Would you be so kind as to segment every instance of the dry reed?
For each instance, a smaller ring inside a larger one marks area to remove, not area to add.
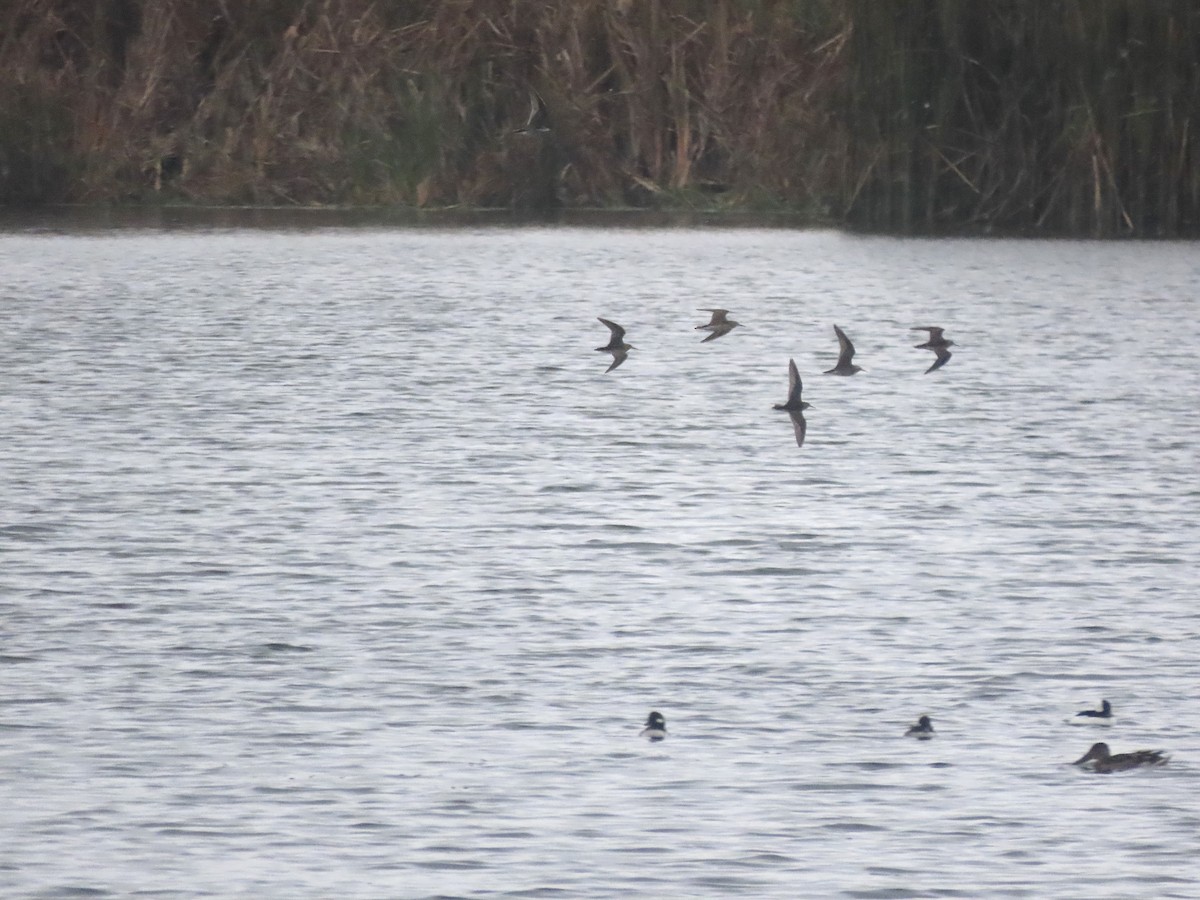
[[[156,0],[12,0],[0,6],[0,202],[166,202],[554,207],[618,205],[802,210],[813,219],[895,231],[1014,229],[1099,234],[1194,233],[1200,214],[1200,175],[1192,133],[1200,95],[1200,9],[1185,0],[1055,0],[1051,2],[915,0],[900,5],[867,0],[449,0],[382,4],[368,0]],[[547,103],[551,129],[518,134],[535,90]]]

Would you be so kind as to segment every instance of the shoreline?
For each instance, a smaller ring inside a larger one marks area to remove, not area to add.
[[[497,207],[449,207],[427,208],[333,205],[304,206],[195,204],[165,205],[135,204],[49,204],[32,206],[0,205],[0,235],[34,231],[211,230],[257,229],[298,230],[337,228],[443,229],[502,228],[687,229],[755,229],[839,232],[848,236],[921,240],[1038,240],[1096,242],[1194,243],[1200,235],[1103,235],[1007,230],[993,227],[918,233],[904,233],[854,228],[835,221],[792,210],[601,207],[583,207],[536,211]]]

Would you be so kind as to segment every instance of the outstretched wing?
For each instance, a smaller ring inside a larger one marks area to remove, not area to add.
[[[935,370],[946,364],[950,359],[952,355],[950,351],[944,348],[939,348],[935,350],[937,358],[934,364],[924,373],[927,374]]]
[[[802,413],[798,411],[790,411],[789,414],[793,425],[797,446],[802,448],[806,435],[806,420]]]
[[[855,353],[855,349],[853,344],[841,328],[836,323],[833,327],[839,342],[840,352],[838,364],[840,366],[849,363],[852,359]]]
[[[602,317],[597,317],[599,321],[606,325],[611,331],[614,340],[617,344],[623,342],[625,334],[625,329],[616,323]]]
[[[734,325],[724,322],[713,326],[703,326],[711,328],[711,334],[700,342],[702,343],[709,342],[729,333],[732,329]]]
[[[794,405],[798,406],[801,401],[802,387],[802,382],[795,363],[793,359],[789,359],[789,372],[788,405]]]

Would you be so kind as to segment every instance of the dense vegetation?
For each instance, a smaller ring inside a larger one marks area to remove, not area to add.
[[[1107,235],[1194,234],[1200,227],[1200,173],[1192,123],[1200,106],[1200,5],[1191,0],[707,0],[255,0],[0,0],[0,202],[170,202],[448,206],[689,206],[800,210],[815,220],[903,232],[995,229]],[[545,99],[551,130],[520,133],[535,92]]]

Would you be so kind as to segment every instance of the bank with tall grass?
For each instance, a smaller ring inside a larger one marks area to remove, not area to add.
[[[0,5],[0,203],[161,203],[514,207],[642,207],[787,210],[817,222],[896,232],[989,231],[1098,235],[1191,235],[1200,228],[1200,177],[1195,136],[1200,100],[1200,7],[1191,0],[991,0],[985,4],[960,0],[580,0],[548,3],[529,0],[266,0],[260,3],[181,0],[10,0]],[[549,129],[522,131],[534,95],[545,101]]]

